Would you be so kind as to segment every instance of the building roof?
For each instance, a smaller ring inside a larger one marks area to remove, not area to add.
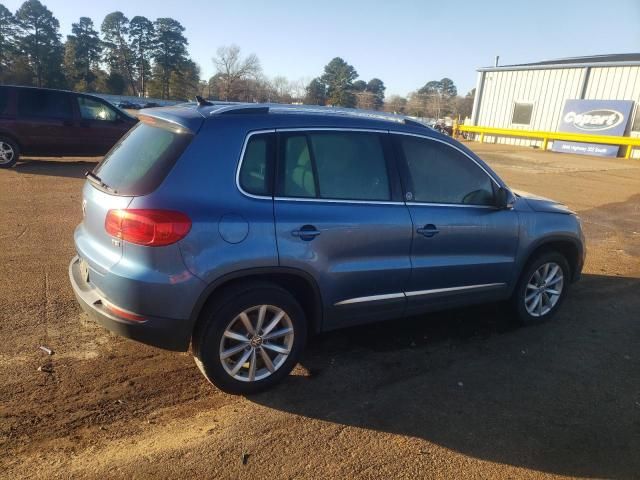
[[[478,71],[524,70],[558,68],[569,68],[599,66],[615,66],[640,65],[640,53],[621,53],[619,54],[608,54],[565,58],[561,59],[547,60],[531,63],[507,65],[503,65],[479,68]]]

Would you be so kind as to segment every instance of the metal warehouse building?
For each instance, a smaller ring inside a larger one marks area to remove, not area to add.
[[[475,99],[471,122],[472,126],[503,129],[552,132],[563,131],[596,135],[616,135],[640,138],[640,53],[579,57],[517,65],[498,66],[479,69]],[[534,139],[488,132],[482,135],[486,141],[525,146],[547,146],[555,150],[551,139],[547,144],[542,138]],[[583,121],[589,113],[587,120],[614,123],[618,125],[619,132],[615,133]],[[640,147],[632,146],[626,154],[626,147],[620,148],[620,154],[640,159]],[[567,112],[567,105],[581,105],[592,106],[587,113]],[[581,114],[582,124],[576,124],[579,129],[562,129],[564,122],[574,119]],[[606,117],[606,112],[618,112],[623,110],[622,118]],[[625,109],[607,107],[608,103],[596,101],[621,101],[627,102],[611,102],[614,106],[623,104]],[[618,153],[615,146],[615,153],[608,155],[613,156]]]

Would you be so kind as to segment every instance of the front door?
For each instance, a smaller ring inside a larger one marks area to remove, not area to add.
[[[514,210],[495,208],[495,192],[499,186],[494,178],[472,158],[461,150],[446,142],[417,136],[393,134],[403,173],[407,202],[413,223],[413,240],[411,258],[413,269],[406,292],[409,311],[419,310],[428,305],[463,303],[470,300],[499,298],[506,293],[514,268],[518,237],[518,216]]]
[[[410,276],[410,252],[412,225],[408,210],[402,201],[398,175],[391,158],[388,133],[345,130],[279,132],[279,156],[274,207],[280,265],[305,270],[313,276],[321,288],[324,311],[324,330],[402,315],[405,305],[404,289]]]

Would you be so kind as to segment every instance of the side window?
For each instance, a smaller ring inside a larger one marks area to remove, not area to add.
[[[413,187],[413,200],[419,202],[454,204],[485,205],[494,205],[494,194],[492,180],[478,165],[465,155],[454,148],[440,142],[409,136],[397,135],[406,160]]]
[[[19,117],[20,116],[57,119],[68,120],[72,119],[72,111],[69,96],[65,93],[52,91],[33,89],[19,89],[17,107]]]
[[[78,104],[81,117],[84,120],[115,121],[118,116],[116,111],[103,103],[86,97],[77,97]]]
[[[391,196],[386,162],[380,136],[376,133],[328,131],[312,131],[305,134],[288,135],[283,142],[284,160],[283,196],[329,199],[385,201],[390,200]]]
[[[272,175],[274,151],[274,134],[258,134],[250,137],[245,150],[239,175],[239,182],[242,189],[246,192],[254,195],[267,196],[271,196]]]

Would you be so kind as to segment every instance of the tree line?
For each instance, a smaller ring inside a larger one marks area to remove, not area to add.
[[[177,20],[170,18],[158,18],[153,21],[143,16],[136,16],[129,19],[120,11],[109,13],[102,21],[99,33],[91,18],[81,16],[77,22],[72,24],[71,34],[62,42],[58,21],[50,10],[38,0],[26,0],[14,14],[0,3],[0,83],[27,85],[56,88],[68,88],[72,90],[181,99],[189,97],[199,90],[200,69],[189,57],[187,51],[188,42],[183,33],[185,29]]]
[[[457,89],[453,81],[447,78],[427,82],[424,86],[405,97],[395,95],[385,98],[386,86],[380,78],[373,78],[369,80],[360,79],[356,69],[340,57],[333,58],[325,67],[322,74],[307,83],[302,80],[290,82],[284,77],[275,77],[271,80],[263,75],[259,59],[254,53],[243,58],[240,48],[236,45],[219,48],[213,60],[217,73],[206,82],[202,82],[201,95],[208,98],[228,101],[302,103],[312,105],[326,105],[386,111],[420,117],[441,118],[448,116],[459,116],[463,118],[471,115],[475,88],[463,97],[458,95]]]
[[[197,94],[215,100],[257,102],[303,103],[317,105],[329,105],[387,111],[423,117],[470,116],[474,91],[460,98],[453,81],[447,78],[431,81],[405,97],[395,95],[385,98],[386,85],[380,78],[361,79],[354,67],[338,56],[325,66],[321,75],[309,81],[302,80],[291,81],[281,75],[271,78],[264,76],[259,58],[253,54],[243,56],[240,47],[233,45],[219,47],[212,60],[217,73],[208,80],[201,80],[199,66],[189,57],[184,27],[177,20],[170,18],[149,19],[143,16],[126,17],[124,13],[118,11],[107,14],[98,28],[90,17],[81,17],[72,26],[70,35],[62,42],[59,22],[50,10],[38,0],[26,0],[14,14],[0,3],[0,84],[16,84],[55,88],[66,88],[77,91],[185,100]]]

